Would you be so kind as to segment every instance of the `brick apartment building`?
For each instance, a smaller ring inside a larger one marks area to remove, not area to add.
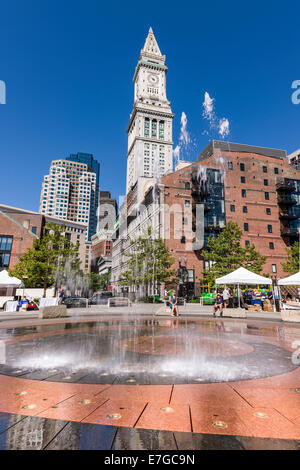
[[[279,277],[285,277],[281,264],[286,258],[286,248],[299,238],[300,212],[300,172],[289,164],[285,151],[217,141],[213,141],[199,156],[197,162],[161,179],[164,193],[164,203],[170,206],[175,203],[182,206],[182,214],[186,205],[191,207],[190,220],[181,220],[191,229],[195,228],[195,213],[192,207],[199,202],[204,203],[204,239],[212,235],[217,235],[230,220],[236,222],[243,231],[241,242],[242,246],[254,244],[256,249],[267,258],[262,272]],[[178,269],[179,265],[185,265],[189,273],[189,282],[196,282],[201,279],[205,263],[194,239],[192,243],[186,242],[189,237],[183,236],[179,238],[174,237],[174,216],[171,220],[171,237],[165,238],[165,242],[175,259],[174,268]],[[184,233],[189,235],[188,228]]]
[[[213,140],[210,145],[200,154],[197,161],[161,178],[158,184],[159,214],[153,208],[153,192],[151,188],[145,195],[142,204],[147,207],[147,216],[139,211],[138,204],[132,203],[136,199],[133,189],[127,196],[125,209],[121,207],[120,212],[127,212],[127,232],[129,237],[133,238],[144,230],[147,225],[154,225],[175,259],[173,268],[185,273],[185,282],[191,294],[199,295],[200,285],[207,262],[201,255],[201,248],[196,231],[200,218],[204,226],[204,244],[209,236],[217,236],[229,221],[235,221],[243,231],[241,246],[252,245],[267,259],[262,272],[278,278],[285,276],[281,263],[285,261],[287,255],[286,248],[299,238],[300,214],[300,172],[290,164],[285,151]],[[126,269],[126,252],[129,248],[129,243],[119,234],[114,242],[112,279],[121,291],[119,280]],[[202,214],[197,214],[196,207],[202,202]],[[166,217],[166,210],[170,211]]]
[[[89,272],[90,268],[90,243],[86,242],[87,225],[82,223],[59,219],[35,212],[0,204],[0,270],[5,269],[12,269],[19,259],[21,255],[33,246],[33,242],[41,236],[46,222],[58,224],[64,224],[66,228],[66,236],[71,242],[75,244],[79,243],[79,255],[81,262],[81,269],[85,272]]]
[[[0,270],[11,268],[17,263],[21,255],[27,251],[27,249],[32,248],[34,240],[38,239],[42,231],[43,217],[41,214],[32,213],[28,211],[26,214],[22,214],[13,208],[6,210],[4,206],[0,206]]]

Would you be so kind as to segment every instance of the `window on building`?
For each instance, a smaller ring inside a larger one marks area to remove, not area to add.
[[[269,248],[273,250],[274,250],[274,243],[273,242],[269,242]]]
[[[187,182],[185,184],[185,189],[190,189],[190,184],[191,183]]]
[[[275,167],[274,170],[274,174],[279,174],[279,171],[277,167]]]
[[[243,198],[246,198],[246,190],[244,189],[242,189],[241,193]]]
[[[265,192],[265,200],[269,200],[269,192]]]
[[[244,231],[248,231],[249,229],[248,223],[244,223]]]
[[[277,265],[276,264],[272,264],[272,271],[273,273],[277,273]]]
[[[267,167],[265,166],[263,166],[263,172],[266,173],[267,173]]]
[[[243,213],[247,213],[248,212],[247,207],[248,206],[243,206]]]
[[[231,212],[235,212],[235,205],[230,205],[230,210]]]
[[[233,170],[233,163],[232,162],[228,162],[228,168],[229,170]]]
[[[190,207],[190,201],[189,200],[185,200],[185,207]]]
[[[0,234],[0,268],[8,268],[9,266],[11,254],[13,240],[13,236],[1,236]]]
[[[264,179],[264,185],[267,186],[268,186],[268,179]]]
[[[35,226],[33,226],[31,230],[32,232],[32,233],[36,234],[37,232],[37,227]]]
[[[154,119],[152,121],[152,137],[156,137],[157,135],[157,121],[158,120]]]
[[[268,225],[268,233],[272,233],[272,225]]]
[[[160,139],[164,139],[164,121],[160,121],[159,124],[159,137]]]
[[[241,177],[241,183],[245,183],[246,182],[245,177]]]
[[[181,238],[181,243],[186,243],[186,238],[187,237],[183,236]]]
[[[245,246],[250,246],[250,243],[247,239],[245,242]]]
[[[271,215],[271,209],[270,208],[266,208],[266,213],[267,215]]]
[[[144,127],[144,136],[148,137],[149,135],[150,122],[149,118],[145,118]]]
[[[244,163],[240,163],[240,171],[245,171],[245,167]]]

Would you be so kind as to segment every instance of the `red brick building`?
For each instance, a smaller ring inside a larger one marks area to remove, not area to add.
[[[27,251],[27,249],[32,248],[35,239],[39,238],[42,229],[43,217],[41,214],[26,212],[25,216],[16,209],[0,206],[0,269],[12,269],[18,261],[20,256]]]
[[[84,272],[89,272],[90,266],[90,243],[86,243],[86,237],[87,225],[82,223],[59,219],[41,214],[36,212],[0,204],[0,269],[12,269],[18,261],[21,255],[26,252],[28,248],[32,248],[34,240],[42,236],[46,222],[65,225],[66,231],[66,237],[74,244],[79,244],[79,255],[81,262],[81,267]]]
[[[201,279],[205,261],[201,257],[201,250],[197,250],[192,231],[194,227],[195,217],[193,210],[184,212],[187,207],[192,207],[196,203],[197,193],[195,189],[195,178],[201,186],[209,172],[210,187],[217,189],[217,195],[204,209],[204,220],[208,220],[204,227],[206,237],[212,232],[216,233],[230,220],[236,222],[243,231],[241,245],[254,244],[260,254],[268,257],[262,271],[281,278],[287,274],[283,272],[281,263],[286,260],[286,248],[299,238],[300,208],[300,172],[289,164],[285,151],[217,141],[213,141],[199,156],[198,161],[161,179],[163,203],[170,206],[177,204],[179,214],[170,214],[170,237],[165,237],[165,241],[176,261],[173,268],[178,269],[180,264],[187,267],[191,283]],[[183,236],[178,237],[176,232],[180,233],[177,220],[182,220]]]

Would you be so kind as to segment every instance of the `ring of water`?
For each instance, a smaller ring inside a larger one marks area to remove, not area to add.
[[[297,367],[291,360],[291,355],[287,355],[282,335],[289,327],[269,325],[254,326],[246,321],[181,320],[174,325],[173,320],[147,319],[139,317],[128,320],[112,319],[108,321],[71,323],[14,329],[12,334],[5,333],[9,338],[6,345],[6,360],[0,367],[0,373],[29,379],[89,383],[159,384],[220,382],[252,379],[271,376],[292,371]],[[0,330],[3,338],[5,330]]]

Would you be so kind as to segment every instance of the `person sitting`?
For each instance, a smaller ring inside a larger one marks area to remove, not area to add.
[[[216,310],[219,309],[220,311],[220,317],[224,316],[223,315],[223,300],[220,294],[218,293],[214,300],[213,307],[213,315],[215,318],[216,314]]]
[[[177,303],[178,301],[175,291],[172,288],[169,292],[169,304],[171,311],[171,316],[174,316],[178,317],[179,315]]]
[[[24,296],[22,300],[20,300],[19,305],[19,311],[27,311],[28,305],[29,305],[29,301],[27,300],[25,296]]]

